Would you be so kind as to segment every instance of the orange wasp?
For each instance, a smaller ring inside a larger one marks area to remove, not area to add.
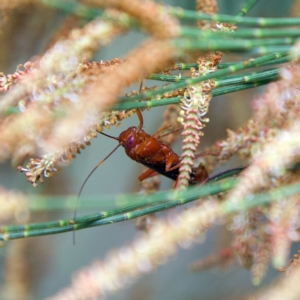
[[[133,160],[149,168],[149,169],[139,176],[140,181],[158,174],[163,175],[173,180],[176,180],[179,174],[179,170],[181,159],[168,145],[166,145],[156,138],[157,133],[151,136],[142,129],[143,125],[143,117],[139,109],[136,112],[140,122],[139,126],[135,127],[131,127],[121,133],[119,138],[114,138],[119,141],[119,145],[123,146],[127,155]],[[194,184],[201,183],[208,178],[208,174],[204,166],[201,163],[197,168],[193,168],[191,175],[190,184]]]
[[[179,173],[181,158],[168,146],[155,137],[160,131],[153,135],[152,136],[148,134],[142,129],[143,125],[143,117],[141,112],[138,108],[136,111],[140,123],[137,127],[133,126],[122,132],[118,138],[101,132],[99,133],[110,138],[117,140],[119,143],[103,160],[99,162],[89,174],[83,183],[80,189],[77,200],[77,205],[84,186],[93,173],[101,164],[121,146],[123,146],[127,155],[133,160],[149,168],[139,176],[139,180],[142,181],[147,178],[160,174],[165,176],[173,180],[177,180]],[[208,179],[208,173],[204,166],[200,163],[198,167],[192,169],[189,183],[192,184],[205,183]],[[77,206],[76,204],[73,220],[75,220],[77,212]],[[73,242],[75,245],[75,237],[73,234]]]
[[[136,110],[140,123],[137,127],[133,126],[122,132],[118,138],[99,132],[103,135],[118,141],[119,145],[95,167],[85,181],[83,185],[94,171],[119,147],[123,146],[127,155],[133,160],[149,168],[138,177],[140,181],[158,174],[163,175],[171,179],[176,181],[178,177],[181,158],[167,145],[156,138],[157,133],[153,135],[149,135],[142,129],[143,125],[143,117],[140,110]],[[192,169],[192,171],[189,184],[196,184],[204,182],[208,179],[208,174],[204,166],[200,163],[198,167]]]
[[[129,128],[121,133],[118,138],[101,132],[99,133],[110,138],[117,140],[119,143],[103,160],[99,162],[89,174],[81,186],[78,196],[79,199],[84,186],[95,170],[115,151],[121,146],[123,146],[127,155],[133,160],[149,168],[138,177],[140,181],[158,174],[163,175],[171,179],[176,181],[178,177],[181,158],[168,146],[155,137],[159,131],[153,135],[149,135],[142,129],[143,125],[143,117],[141,112],[137,108],[136,112],[140,123],[137,127],[134,126]],[[223,174],[229,173],[232,171],[241,170],[245,167],[228,170],[209,178],[206,168],[200,163],[198,167],[192,168],[189,182],[191,185],[204,183],[213,180]],[[208,155],[215,156],[219,154],[210,152],[198,155],[197,157]],[[74,220],[76,217],[76,211],[75,209]]]

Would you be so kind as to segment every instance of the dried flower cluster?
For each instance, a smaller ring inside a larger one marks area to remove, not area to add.
[[[19,167],[25,174],[30,183],[36,186],[38,181],[42,181],[42,176],[51,177],[59,168],[62,162],[69,161],[84,148],[84,144],[89,144],[89,140],[96,136],[96,131],[101,131],[103,126],[108,127],[128,116],[132,112],[116,112],[99,114],[101,109],[115,101],[121,90],[131,83],[141,78],[159,65],[168,64],[172,54],[168,45],[160,41],[151,41],[129,55],[130,59],[119,67],[120,60],[103,63],[80,63],[80,58],[89,58],[102,45],[110,42],[115,35],[120,33],[122,29],[101,21],[93,21],[81,30],[75,29],[70,32],[69,39],[65,42],[59,42],[46,52],[36,65],[36,69],[30,71],[15,88],[2,99],[0,106],[0,110],[4,111],[16,105],[22,110],[22,114],[9,117],[1,124],[3,128],[0,140],[2,160],[12,155],[14,162],[19,163],[28,157],[43,154],[42,158],[32,159],[25,168]],[[123,17],[119,13],[109,11],[106,17],[111,18]],[[173,26],[168,35],[172,36],[176,30],[176,26],[172,22]],[[8,86],[3,79],[3,87]],[[26,131],[25,140],[23,136],[25,127]],[[60,121],[56,119],[63,114]],[[31,95],[27,90],[33,90]],[[108,65],[110,70],[105,70]],[[164,22],[170,22],[165,18]],[[16,103],[16,99],[21,99]],[[157,61],[158,56],[161,60]],[[153,55],[156,51],[157,55]]]
[[[217,13],[218,11],[218,5],[216,0],[197,0],[196,3],[196,10],[200,12],[205,13],[212,15]],[[204,28],[206,27],[210,28],[212,24],[210,22],[198,21],[198,25],[200,28]]]
[[[207,113],[210,101],[212,97],[211,91],[214,87],[214,80],[206,80],[199,84],[188,87],[184,95],[184,99],[182,101],[179,122],[183,124],[184,128],[182,135],[183,137],[182,157],[178,182],[178,188],[181,189],[187,187],[189,182],[190,176],[194,162],[195,153],[200,142],[200,136],[203,135],[202,130],[205,125],[203,124],[209,121],[208,118],[203,118]],[[202,76],[211,72],[214,72],[222,58],[222,54],[218,52],[197,60],[199,70],[191,69],[192,77]]]
[[[190,210],[185,211],[180,215],[167,221],[162,221],[156,222],[149,232],[143,235],[143,237],[137,240],[127,247],[124,247],[117,251],[110,253],[105,261],[101,262],[96,262],[89,267],[81,271],[74,277],[72,286],[62,291],[48,300],[68,299],[89,299],[99,297],[104,297],[108,294],[121,288],[142,274],[149,272],[164,262],[177,251],[178,246],[187,247],[191,244],[194,238],[201,233],[218,217],[223,214],[217,203],[210,200]]]
[[[252,295],[254,299],[261,300],[277,300],[284,299],[297,300],[299,297],[300,292],[298,279],[299,279],[300,274],[300,270],[299,266],[294,268],[293,272],[290,273],[283,277],[268,288],[254,296]]]
[[[1,72],[0,75],[0,92],[5,92],[9,89],[20,80],[20,79],[24,74],[28,74],[30,72],[32,65],[31,61],[24,64],[24,66],[20,65],[19,65],[15,73],[6,75]]]
[[[236,132],[228,131],[228,139],[217,143],[221,150],[219,159],[227,159],[237,153],[244,159],[249,159],[254,162],[242,173],[239,184],[229,195],[229,200],[233,202],[243,198],[248,194],[257,191],[262,188],[271,188],[298,181],[299,177],[298,173],[284,173],[284,169],[288,168],[293,162],[298,162],[300,155],[299,148],[296,142],[299,138],[299,94],[297,88],[299,84],[299,67],[294,65],[282,71],[282,80],[269,86],[263,96],[253,102],[255,116]],[[280,268],[285,265],[288,257],[291,241],[299,241],[299,209],[300,199],[298,195],[290,198],[283,198],[266,209],[257,208],[240,213],[233,218],[232,230],[235,232],[234,245],[237,254],[245,266],[251,268],[254,284],[259,284],[264,276],[267,268],[268,263],[271,259],[275,267]]]

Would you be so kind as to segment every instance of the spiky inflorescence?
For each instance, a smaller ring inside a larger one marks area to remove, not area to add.
[[[28,118],[34,119],[32,108],[36,105],[36,102],[43,102],[43,107],[47,106],[49,111],[53,110],[58,111],[76,100],[76,95],[82,88],[84,84],[94,81],[105,72],[106,68],[117,68],[123,62],[118,59],[104,62],[84,62],[78,65],[70,79],[69,77],[61,80],[59,84],[53,83],[52,88],[50,87],[39,93],[35,93],[35,95],[19,101],[14,109],[18,110],[24,115],[29,114]],[[38,181],[43,182],[43,177],[52,177],[63,163],[71,161],[80,150],[85,148],[85,145],[90,145],[90,139],[97,137],[97,132],[101,132],[103,127],[109,128],[111,125],[118,124],[121,120],[130,116],[133,112],[116,111],[114,112],[102,113],[95,121],[90,128],[87,128],[84,136],[67,143],[62,149],[42,155],[40,158],[31,158],[26,167],[17,167],[20,171],[24,172],[29,182],[36,187]],[[40,134],[36,136],[27,132],[27,136],[22,139],[18,134],[14,135],[10,135],[10,139],[5,142],[6,150],[1,153],[0,158],[4,159],[6,155],[13,154],[12,163],[17,164],[22,163],[26,158],[36,154],[37,149],[30,141],[36,140],[40,142],[39,138]],[[24,75],[29,74],[34,68],[32,63],[29,62],[24,65],[24,70],[19,67],[17,71],[12,75],[2,75],[2,82],[3,91],[7,91],[11,86],[21,80]],[[16,119],[15,115],[5,117],[7,118],[0,123],[3,134],[0,140],[5,138],[5,127]],[[13,153],[9,145],[14,141],[20,144]],[[40,119],[45,121],[45,116],[38,113],[36,117],[43,117]]]
[[[156,2],[152,1],[126,0],[82,0],[83,3],[94,6],[107,7],[116,9],[124,12],[131,16],[139,21],[143,29],[150,33],[155,37],[161,39],[173,37],[177,35],[178,25],[177,21],[168,14],[166,14]]]
[[[294,300],[298,300],[300,296],[300,287],[299,283],[300,271],[300,266],[298,265],[293,268],[292,272],[285,274],[287,275],[282,277],[274,284],[273,284],[268,288],[261,292],[251,296],[246,299],[265,300],[278,300],[285,299]]]
[[[34,184],[40,179],[43,174],[47,176],[52,175],[62,161],[72,159],[75,153],[80,151],[86,141],[95,136],[95,126],[99,132],[102,126],[108,126],[132,113],[114,112],[109,116],[100,113],[106,106],[111,106],[125,88],[160,67],[165,68],[172,61],[175,51],[171,50],[175,47],[161,39],[173,37],[179,34],[179,27],[176,20],[162,13],[159,6],[153,2],[148,2],[141,5],[137,0],[136,5],[126,5],[119,1],[118,8],[141,20],[145,29],[160,38],[150,40],[129,54],[129,58],[120,69],[116,65],[108,71],[100,72],[90,63],[81,63],[83,59],[89,58],[102,45],[110,43],[113,37],[127,29],[128,23],[128,16],[116,11],[107,10],[103,16],[107,21],[100,20],[93,21],[81,29],[75,29],[71,31],[67,40],[58,42],[41,57],[35,64],[35,68],[23,77],[13,90],[8,91],[1,101],[0,111],[4,112],[7,108],[18,107],[22,113],[6,117],[0,125],[1,132],[0,141],[0,159],[4,160],[11,156],[14,162],[18,163],[29,156],[38,156],[42,158],[32,160],[26,168],[19,168],[26,173],[29,180]]]
[[[118,122],[132,115],[133,111],[126,111],[128,112],[120,111],[111,111],[113,112],[103,113],[99,117],[98,125],[95,125],[88,130],[83,138],[83,141],[81,140],[70,142],[62,149],[52,153],[48,153],[41,156],[41,158],[30,159],[29,163],[25,167],[19,166],[18,170],[24,173],[27,179],[34,187],[38,187],[38,182],[43,183],[43,177],[45,178],[53,176],[65,163],[68,163],[76,157],[76,154],[80,154],[80,150],[85,149],[85,145],[90,145],[90,139],[97,137],[97,132],[102,132],[103,127],[109,128],[113,125],[120,123]]]
[[[274,267],[278,269],[284,267],[288,259],[291,243],[294,241],[299,241],[300,239],[298,229],[300,225],[299,216],[299,211],[298,207],[300,201],[299,196],[292,196],[294,197],[285,198],[278,201],[272,204],[270,208],[267,216],[269,220],[269,224],[267,226],[268,234],[270,234],[271,253],[271,257],[273,262]]]
[[[5,108],[13,106],[19,100],[27,96],[28,91],[34,92],[52,85],[57,82],[66,77],[69,79],[80,63],[85,59],[89,59],[102,45],[106,45],[110,43],[113,37],[123,32],[125,29],[104,21],[102,20],[97,20],[87,24],[86,26],[80,29],[77,28],[71,31],[67,40],[58,42],[43,55],[35,64],[36,68],[30,73],[30,76],[24,76],[23,80],[11,91],[4,96],[1,102],[0,109],[1,113]]]
[[[23,65],[19,65],[15,73],[6,75],[4,73],[0,72],[0,92],[5,92],[10,89],[13,85],[17,83],[23,75],[28,74],[31,70],[32,66],[32,62],[28,61],[30,62],[27,62]]]
[[[66,116],[68,111],[75,107],[81,106],[80,101],[80,95],[87,84],[99,78],[99,74],[102,73],[102,66],[98,66],[99,71],[95,72],[94,76],[91,76],[91,69],[96,70],[92,65],[90,66],[86,63],[80,63],[85,58],[89,58],[101,45],[109,43],[113,36],[121,32],[113,26],[102,21],[93,21],[81,29],[75,29],[71,31],[69,39],[65,41],[56,43],[52,48],[47,51],[41,59],[34,64],[34,68],[30,68],[30,72],[22,74],[21,78],[12,90],[9,90],[2,98],[0,106],[0,110],[2,114],[12,107],[17,107],[21,113],[7,116],[1,120],[0,127],[1,131],[0,142],[0,160],[6,159],[10,156],[20,153],[27,152],[33,156],[40,156],[43,148],[44,152],[53,152],[57,150],[57,146],[54,151],[45,145],[48,136],[55,127],[54,124],[58,123],[58,119]],[[68,131],[68,135],[73,134],[71,141],[77,139],[75,127],[74,125],[67,128],[62,127],[58,130],[62,132]],[[67,137],[60,145],[63,149],[68,142]],[[84,128],[81,133],[83,137],[85,134]]]
[[[108,294],[112,293],[129,284],[135,279],[143,274],[152,270],[164,262],[177,251],[178,246],[186,247],[190,245],[196,236],[205,231],[210,224],[222,214],[222,210],[217,202],[210,199],[197,207],[183,212],[179,215],[166,221],[160,221],[156,222],[149,232],[145,234],[140,238],[133,242],[130,246],[124,247],[117,251],[112,252],[104,261],[96,262],[87,268],[82,270],[74,277],[72,285],[49,299],[53,300],[66,299],[87,299],[100,297],[104,297]]]
[[[238,185],[229,195],[229,200],[233,202],[245,198],[247,194],[258,191],[262,188],[272,188],[294,182],[300,179],[297,173],[285,173],[285,169],[291,164],[299,161],[300,156],[299,139],[299,104],[300,96],[298,90],[300,79],[300,70],[297,64],[282,70],[283,80],[270,85],[264,95],[254,101],[255,115],[246,125],[235,133],[230,130],[228,139],[218,144],[221,148],[220,159],[226,159],[234,154],[238,154],[243,158],[253,159],[252,164],[243,172]],[[299,225],[298,221],[300,197],[295,195],[291,198],[278,200],[266,209],[259,208],[243,213],[239,213],[233,218],[234,228],[232,228],[235,233],[234,244],[239,247],[236,251],[243,261],[251,257],[252,261],[250,259],[254,283],[259,284],[262,279],[270,259],[276,268],[282,268],[286,263],[291,242],[299,240],[297,229]],[[246,244],[248,251],[240,251]],[[255,217],[258,212],[261,216],[259,218]],[[254,247],[250,241],[256,241]],[[258,242],[258,235],[263,243]]]
[[[289,150],[289,145],[295,147],[294,142],[298,135],[299,121],[299,101],[300,97],[297,87],[299,83],[300,73],[299,67],[295,66],[282,70],[283,80],[269,85],[267,90],[261,98],[254,101],[254,107],[256,111],[254,117],[235,133],[229,130],[229,136],[227,140],[218,142],[218,146],[221,147],[220,155],[220,159],[227,159],[234,154],[238,154],[245,158],[253,158],[256,162],[245,171],[243,182],[239,187],[246,191],[239,195],[241,198],[247,194],[246,190],[251,186],[251,190],[263,186],[266,181],[269,182],[267,172],[271,172],[276,176],[281,174],[282,167],[285,166],[298,158],[299,154],[296,149]],[[251,181],[256,182],[255,188]],[[250,172],[251,168],[253,172]]]
[[[228,160],[232,155],[236,154],[240,155],[243,159],[247,159],[251,158],[261,151],[265,144],[273,139],[277,136],[281,129],[286,128],[292,120],[297,120],[299,113],[299,92],[297,87],[300,74],[300,70],[298,66],[294,65],[281,70],[281,75],[283,80],[270,84],[264,94],[253,101],[253,108],[255,112],[254,116],[242,127],[235,132],[231,130],[228,130],[228,137],[226,140],[220,141],[216,145],[221,148],[219,159],[222,160]]]
[[[214,87],[214,80],[208,80],[196,85],[188,87],[184,95],[184,99],[182,101],[179,122],[183,123],[184,129],[182,134],[183,138],[182,157],[180,169],[180,173],[178,178],[177,185],[178,189],[182,189],[187,187],[189,183],[190,175],[191,174],[194,161],[195,153],[200,142],[200,136],[203,135],[202,130],[205,122],[208,122],[208,119],[204,117],[208,111],[209,103],[212,97],[211,91]],[[214,53],[216,54],[212,54],[207,57],[201,58],[197,61],[199,67],[198,70],[192,69],[192,76],[197,77],[215,71],[223,55],[219,52]]]
[[[195,153],[200,142],[201,129],[203,128],[202,122],[199,120],[198,111],[196,104],[189,109],[187,109],[184,124],[184,129],[182,134],[183,138],[182,156],[180,169],[180,174],[177,180],[178,180],[177,184],[178,190],[188,186],[191,173],[194,161]],[[190,97],[195,99],[195,97],[190,95]]]
[[[197,0],[196,3],[196,10],[202,13],[212,14],[211,15],[218,13],[218,5],[216,0]],[[206,24],[209,27],[211,27],[211,22],[203,21],[198,21],[198,25],[200,28],[204,28]]]

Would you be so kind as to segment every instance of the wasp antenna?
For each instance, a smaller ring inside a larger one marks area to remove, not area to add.
[[[142,79],[140,83],[139,92],[143,91],[142,90],[143,84],[143,80]]]
[[[105,136],[116,140],[119,141],[119,138],[117,138],[102,132],[97,132]]]
[[[76,205],[73,218],[74,222],[74,226],[76,224],[75,220],[77,215],[77,210],[81,194],[84,187],[88,180],[97,168],[107,160],[121,145],[122,144],[119,144],[102,160],[96,165],[86,178],[81,186],[81,187],[78,194]],[[75,244],[75,231],[73,231],[73,244]]]

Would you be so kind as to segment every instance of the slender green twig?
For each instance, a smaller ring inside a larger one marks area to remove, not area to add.
[[[165,98],[158,100],[155,97],[152,99],[144,101],[128,101],[116,104],[110,109],[115,110],[127,110],[141,108],[146,108],[176,104],[180,103],[182,97],[178,96],[180,97]],[[226,82],[222,80],[217,81],[219,87],[212,90],[212,96],[214,97],[232,93],[253,88],[268,84],[274,81],[278,80],[278,76],[274,75],[273,77],[268,77],[268,79],[258,80],[251,82],[248,79],[248,83],[232,85],[228,86],[222,87],[222,82]],[[7,114],[13,114],[20,113],[19,108],[13,108],[5,110]],[[240,82],[245,82],[245,76],[239,76],[235,79],[232,79],[231,82],[237,81]]]
[[[218,80],[215,81],[215,86],[218,87],[226,85],[232,85],[232,84],[256,82],[268,80],[277,80],[279,79],[279,75],[280,69],[274,69],[272,70],[268,70],[261,72],[252,73],[248,74],[242,74],[241,76],[237,76],[229,78],[225,78]]]
[[[273,70],[268,70],[260,72],[248,73],[240,75],[233,75],[217,80],[215,80],[215,86],[217,87],[229,84],[244,83],[257,81],[262,80],[277,78],[278,80],[278,76],[280,69],[271,69]],[[176,76],[161,74],[152,74],[147,78],[150,79],[160,81],[173,82],[177,82],[185,80],[191,78],[187,76]]]
[[[73,225],[73,220],[62,220],[51,222],[33,224],[29,224],[22,226],[0,226],[0,240],[20,238],[59,233],[102,225],[123,221],[136,217],[159,211],[188,203],[202,197],[218,193],[230,189],[235,184],[235,180],[229,180],[218,183],[207,184],[200,188],[198,187],[193,187],[185,191],[184,193],[175,191],[159,192],[147,196],[148,203],[158,203],[146,208],[134,210],[138,206],[126,207],[121,211],[120,209],[102,212],[86,216],[80,218],[76,218]],[[144,205],[145,200],[143,195],[134,195],[122,195],[123,199],[127,198],[132,200],[137,203],[142,201]],[[101,196],[102,200],[104,198],[106,196]],[[159,203],[164,201],[166,203]]]
[[[142,102],[128,102],[120,103],[112,107],[113,110],[126,110],[140,108],[147,108],[167,105],[180,103],[182,97],[178,96],[180,97],[165,98],[160,100],[155,99],[151,100],[147,100]],[[277,75],[275,78],[275,76],[269,80],[265,80],[248,83],[228,86],[224,87],[217,88],[213,90],[212,91],[212,95],[215,96],[219,96],[225,94],[236,92],[265,85],[277,80]]]
[[[282,46],[291,45],[295,42],[296,38],[286,37],[288,38],[281,38],[257,40],[239,39],[233,39],[227,40],[221,39],[217,39],[207,40],[204,44],[202,39],[195,39],[179,38],[174,40],[173,42],[175,46],[182,51],[193,50],[208,50],[227,51],[229,50],[233,52],[236,51],[247,51],[261,47],[277,46],[272,49],[279,51]],[[286,49],[289,50],[289,48]]]
[[[1,227],[0,240],[14,239],[60,233],[87,228],[115,223],[128,220],[151,213],[167,209],[191,202],[203,197],[226,191],[230,189],[236,184],[237,180],[235,179],[228,179],[221,182],[208,184],[200,188],[198,187],[192,187],[183,192],[174,191],[170,192],[158,193],[153,195],[149,195],[146,197],[154,197],[158,200],[162,200],[161,195],[170,201],[165,203],[155,205],[126,213],[118,214],[112,216],[93,220],[90,217],[89,221],[80,223],[78,222],[71,226],[68,220],[57,221],[55,225],[51,228],[47,227],[39,228],[33,228],[34,224],[21,226],[16,231],[16,227],[10,226]],[[269,192],[252,195],[237,203],[233,203],[226,201],[221,205],[227,214],[248,209],[255,206],[267,204],[268,203],[279,199],[288,197],[300,192],[300,185],[298,183],[275,189]],[[132,195],[134,199],[137,195]]]
[[[181,194],[173,191],[163,191],[152,195],[148,195],[145,200],[144,195],[137,195],[101,196],[101,202],[121,205],[122,202],[123,207],[121,208],[101,212],[82,217],[79,217],[74,220],[61,220],[41,223],[12,226],[0,226],[0,232],[3,233],[3,237],[11,236],[14,233],[18,233],[17,237],[24,237],[33,236],[30,234],[39,234],[36,232],[47,232],[47,234],[51,234],[51,229],[55,228],[59,228],[59,230],[64,230],[69,231],[70,228],[75,225],[86,224],[104,219],[109,220],[108,222],[111,222],[110,217],[121,215],[122,220],[133,211],[137,209],[140,216],[148,213],[149,209],[152,211],[166,209],[170,206],[171,207],[184,204],[184,200],[177,200],[182,198]],[[208,184],[199,189],[190,190],[191,195],[190,202],[194,199],[193,193],[196,193],[196,197],[200,196],[204,196],[212,192],[214,193],[228,189],[226,182],[213,186],[209,186]],[[228,172],[223,172],[212,177],[213,182],[238,174],[243,168],[236,168],[238,169],[233,169]],[[76,201],[73,201],[73,205],[76,205]],[[152,207],[143,208],[150,205]],[[43,202],[45,202],[45,198],[43,198]]]
[[[95,18],[100,16],[103,12],[102,10],[89,7],[77,2],[66,1],[54,0],[41,0],[39,1],[45,5],[46,5],[63,11],[67,13],[76,15],[85,18],[89,20],[95,19]]]
[[[224,69],[218,70],[212,73],[200,77],[188,79],[156,90],[147,91],[135,96],[128,98],[123,96],[121,99],[122,102],[130,101],[134,101],[138,100],[151,98],[157,95],[160,95],[164,93],[184,87],[210,79],[214,78],[214,79],[236,72],[241,70],[258,66],[268,61],[273,61],[271,60],[282,58],[280,57],[286,56],[286,52],[283,53],[277,52],[276,53],[268,54],[259,58],[246,60],[246,61],[234,64]]]
[[[291,38],[292,37],[299,37],[300,33],[300,28],[275,29],[261,28],[255,28],[239,29],[235,31],[231,32],[211,31],[201,31],[197,28],[185,26],[181,26],[181,32],[180,37],[191,37],[201,39],[216,39],[216,40],[225,38],[230,40],[240,38],[247,39],[249,40],[250,38],[255,39],[274,38],[287,37]]]
[[[225,22],[234,23],[252,26],[263,27],[275,27],[279,26],[283,27],[290,26],[300,25],[300,18],[255,18],[245,17],[240,14],[236,16],[225,15],[219,14],[211,15],[188,10],[176,7],[169,7],[161,6],[161,10],[165,10],[171,14],[171,15],[180,19],[191,20],[201,20],[217,22]],[[63,1],[55,0],[40,0],[43,4],[59,9],[63,10],[69,13],[73,13],[85,18],[92,19],[100,15],[103,11],[100,9],[96,9],[88,7],[76,2],[68,2],[64,3]],[[248,4],[243,11],[246,12],[256,3],[251,4],[251,1],[256,2],[255,0],[251,0]]]
[[[176,62],[175,67],[177,70],[189,70],[192,68],[198,68],[198,64],[196,63],[177,63]],[[290,59],[290,58],[286,56],[281,58],[272,60],[273,61],[267,61],[267,62],[260,65],[261,66],[265,66],[277,64],[280,64],[288,62]],[[228,67],[232,65],[238,63],[242,63],[240,62],[223,62],[218,65],[218,69],[223,69]]]
[[[265,27],[275,27],[282,26],[280,27],[293,26],[300,25],[300,18],[258,18],[237,16],[223,15],[219,14],[211,15],[183,9],[176,7],[164,7],[162,8],[171,14],[171,15],[180,19],[191,20],[200,20],[216,22],[225,22],[234,23],[252,26]]]
[[[258,3],[259,0],[248,0],[241,9],[239,13],[238,12],[237,16],[241,16],[241,17],[246,15],[253,6]]]

